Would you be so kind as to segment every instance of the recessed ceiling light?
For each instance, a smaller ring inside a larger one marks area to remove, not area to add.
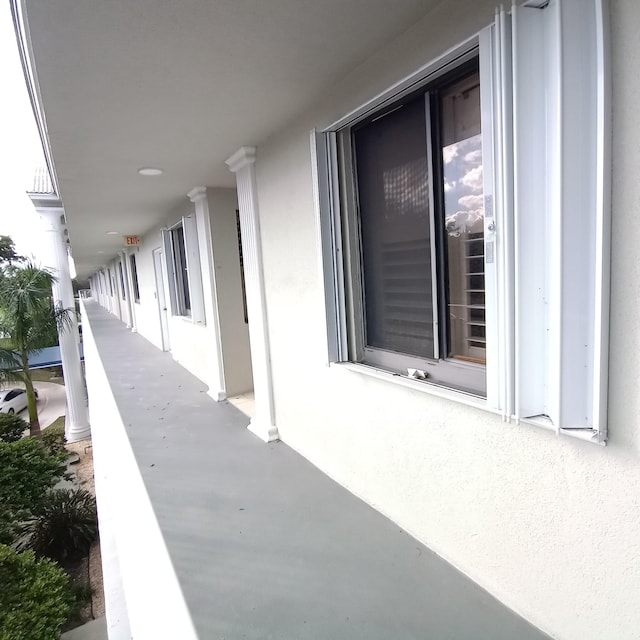
[[[163,169],[151,167],[143,167],[138,170],[139,175],[150,176],[157,176],[162,174],[163,173]]]
[[[119,232],[117,231],[109,231],[105,233],[107,233],[107,235],[119,235]]]
[[[104,251],[97,251],[97,254],[104,254]]]

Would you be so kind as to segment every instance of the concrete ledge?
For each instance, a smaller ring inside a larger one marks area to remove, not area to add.
[[[110,640],[124,640],[130,638],[180,638],[186,640],[196,640],[197,636],[157,521],[108,379],[95,343],[93,331],[83,303],[86,378],[89,394],[93,441],[94,467],[102,554],[106,612]]]

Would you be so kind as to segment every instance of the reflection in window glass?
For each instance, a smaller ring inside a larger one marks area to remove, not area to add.
[[[486,363],[485,290],[484,261],[484,224],[480,97],[479,76],[473,75],[441,91],[442,129],[442,159],[443,167],[447,274],[448,282],[448,357],[480,363]]]

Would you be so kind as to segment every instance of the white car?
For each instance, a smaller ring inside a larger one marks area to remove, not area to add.
[[[0,390],[0,413],[6,413],[11,414],[20,412],[27,408],[27,397],[25,389],[13,388],[13,389]],[[34,389],[36,400],[38,397],[38,392]]]

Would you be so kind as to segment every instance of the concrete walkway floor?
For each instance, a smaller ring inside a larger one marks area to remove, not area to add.
[[[540,640],[548,638],[386,518],[344,489],[283,443],[264,444],[246,429],[248,418],[227,402],[217,403],[207,396],[205,385],[139,335],[128,332],[123,324],[91,301],[86,306],[92,330],[141,473],[198,635],[201,639],[348,640]]]

